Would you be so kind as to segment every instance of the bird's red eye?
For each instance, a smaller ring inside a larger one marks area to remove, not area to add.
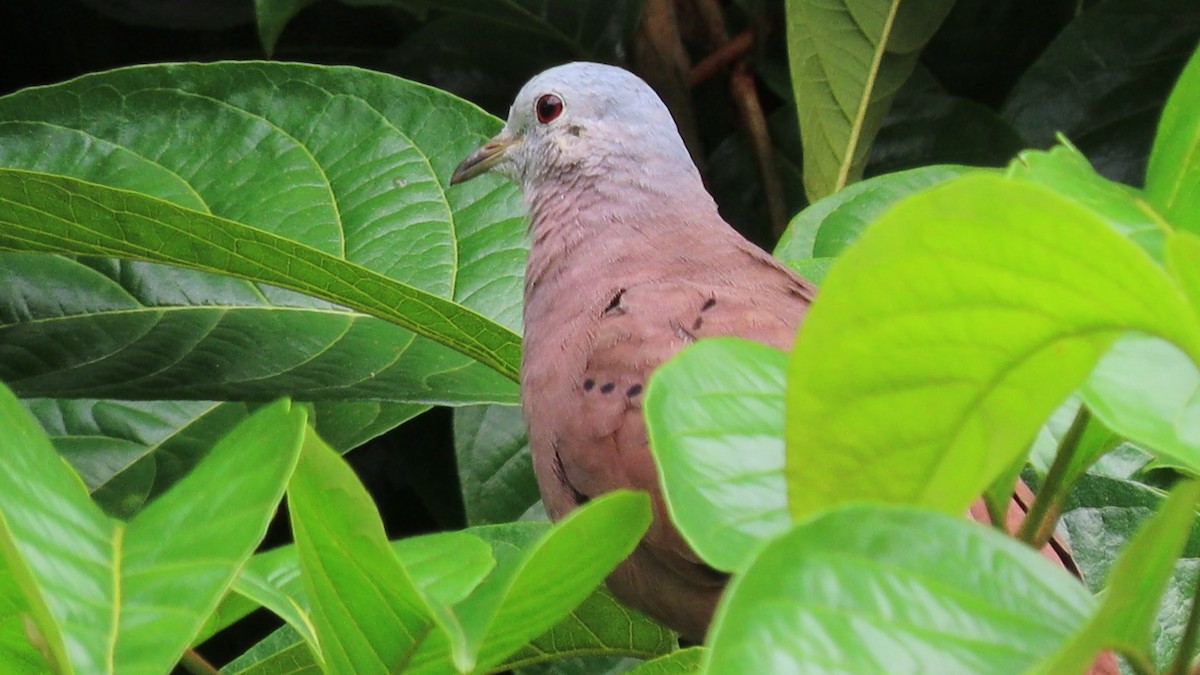
[[[550,122],[557,118],[561,113],[563,109],[563,102],[559,97],[553,94],[544,94],[538,98],[535,107],[535,111],[537,119],[540,123],[545,124]]]

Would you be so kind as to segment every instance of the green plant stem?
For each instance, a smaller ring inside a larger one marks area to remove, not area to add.
[[[1040,548],[1046,544],[1053,532],[1054,526],[1065,498],[1065,480],[1081,438],[1091,417],[1085,405],[1081,405],[1072,423],[1060,442],[1055,458],[1039,491],[1017,534],[1017,538],[1028,543],[1035,548]]]
[[[182,655],[179,663],[187,672],[196,675],[217,675],[219,670],[205,659],[197,652],[193,649],[188,649]]]
[[[1198,580],[1193,591],[1193,598],[1184,632],[1178,644],[1175,656],[1170,667],[1165,671],[1166,675],[1184,675],[1193,671],[1191,667],[1192,656],[1196,650],[1198,634],[1200,630],[1200,580]]]

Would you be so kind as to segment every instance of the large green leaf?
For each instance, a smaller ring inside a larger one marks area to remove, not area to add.
[[[765,546],[745,574],[735,577],[715,619],[704,673],[768,673],[791,672],[851,673],[898,672],[939,673],[1018,673],[1058,647],[1084,622],[1094,603],[1089,593],[1070,575],[1024,545],[993,530],[962,519],[915,508],[877,505],[846,505],[819,515]]]
[[[1095,213],[1038,185],[992,175],[967,176],[909,198],[884,215],[834,266],[797,340],[788,376],[787,467],[790,509],[799,519],[833,503],[865,499],[920,503],[956,514],[1022,455],[1045,418],[1084,378],[1115,338],[1130,329],[1171,339],[1195,359],[1200,353],[1200,325],[1175,284],[1148,256]]]
[[[804,150],[804,182],[810,202],[837,191],[861,177],[870,147],[897,92],[911,74],[920,51],[952,7],[952,0],[890,0],[886,3],[867,0],[788,0],[786,4],[790,67]]]
[[[654,372],[647,390],[645,414],[648,434],[673,522],[695,550],[711,565],[725,571],[743,570],[757,547],[791,527],[784,473],[784,403],[787,354],[768,346],[734,338],[716,338],[697,342]]]
[[[515,386],[447,346],[488,345],[480,357],[512,375],[518,354],[515,336],[500,326],[518,326],[524,246],[518,191],[497,179],[446,189],[453,166],[497,126],[497,122],[461,99],[389,76],[355,69],[262,63],[164,65],[117,70],[0,98],[0,166],[41,173],[4,172],[0,185],[4,248],[139,257],[262,279],[324,296],[336,304],[228,277],[137,262],[6,253],[0,296],[1,374],[23,396],[244,399],[302,393],[303,399],[369,399],[430,402],[515,401]],[[363,314],[366,309],[431,335],[451,331],[431,341]]]
[[[1200,6],[1192,0],[1107,0],[1093,3],[1066,26],[1023,74],[1002,106],[1002,114],[1035,147],[1049,147],[1060,132],[1077,145],[1106,177],[1134,185],[1141,185],[1147,156],[1163,104],[1175,80],[1200,37]]]
[[[1175,87],[1165,107],[1152,150],[1146,175],[1146,195],[1174,226],[1200,234],[1200,111],[1200,48],[1197,48]]]
[[[44,434],[7,389],[0,387],[0,428],[5,429],[5,451],[0,457],[0,524],[5,562],[29,603],[32,622],[44,640],[46,651],[63,672],[102,673],[158,673],[168,670],[194,636],[264,534],[296,460],[305,419],[304,410],[282,401],[264,407],[225,436],[193,472],[125,525],[105,516],[89,498],[82,482],[59,457]],[[256,469],[243,471],[243,462]]]

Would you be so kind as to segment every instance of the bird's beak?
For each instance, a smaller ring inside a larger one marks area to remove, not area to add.
[[[450,180],[450,185],[455,185],[476,177],[486,172],[504,160],[507,152],[518,140],[505,129],[471,154],[457,166]]]

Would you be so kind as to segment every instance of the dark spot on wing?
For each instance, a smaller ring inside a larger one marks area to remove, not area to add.
[[[615,388],[615,384],[613,382],[609,382],[604,384],[600,388],[600,392],[603,394],[608,394],[612,392]]]
[[[626,289],[620,289],[612,298],[602,314],[606,316],[618,313],[624,313],[624,309],[621,305],[621,301]]]
[[[643,390],[643,386],[640,384],[635,384],[630,386],[626,392],[626,395],[631,398],[639,395]]]
[[[710,298],[701,306],[701,312],[710,310],[715,306],[717,302],[715,298]]]
[[[593,389],[595,385],[595,379],[589,378],[584,381],[582,386],[585,391],[589,391]]]
[[[703,318],[699,316],[695,320],[692,325],[692,331],[699,331],[703,324]]]

